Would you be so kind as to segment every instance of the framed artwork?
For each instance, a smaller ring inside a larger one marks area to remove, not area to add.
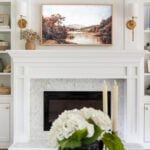
[[[3,26],[9,26],[9,15],[5,14],[0,14],[0,27]]]
[[[112,43],[112,24],[113,10],[112,5],[42,5],[42,45],[48,45],[46,46],[55,45],[106,45],[111,45]]]

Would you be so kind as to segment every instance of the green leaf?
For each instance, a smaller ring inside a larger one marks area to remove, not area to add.
[[[65,139],[61,141],[59,141],[59,144],[62,150],[68,148],[72,149],[81,147],[82,146],[82,142],[81,142],[83,138],[85,138],[86,137],[88,133],[87,129],[81,129],[83,130],[79,130],[75,132],[72,136],[67,139]]]
[[[89,145],[97,141],[98,137],[100,136],[103,131],[104,130],[100,129],[101,128],[97,126],[93,121],[94,120],[89,119],[91,120],[88,120],[88,122],[94,125],[94,135],[93,136],[89,138],[85,138],[82,140],[82,144],[85,145]]]
[[[85,129],[79,130],[74,133],[71,137],[72,139],[81,140],[87,136],[88,132],[86,128]]]
[[[76,140],[74,139],[75,140],[71,139],[66,139],[62,141],[59,141],[60,146],[62,150],[67,149],[72,149],[81,147],[82,143],[81,145],[81,141]]]
[[[124,147],[124,146],[120,138],[113,132],[114,133],[105,133],[102,140],[103,142],[109,150],[125,150]]]

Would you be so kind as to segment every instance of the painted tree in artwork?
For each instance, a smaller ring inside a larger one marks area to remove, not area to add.
[[[43,28],[43,35],[46,40],[55,40],[59,43],[61,43],[61,41],[63,41],[67,36],[67,29],[62,24],[65,19],[65,17],[64,17],[59,14],[54,14],[49,17],[42,18]]]
[[[100,23],[99,30],[99,34],[103,43],[107,44],[112,43],[112,17],[107,18],[106,20],[104,20]]]

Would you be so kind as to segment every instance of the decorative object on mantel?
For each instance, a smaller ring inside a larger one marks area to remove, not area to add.
[[[18,25],[20,29],[20,39],[22,39],[22,34],[23,28],[24,30],[27,26],[27,20],[25,18],[27,15],[27,6],[26,2],[21,0],[21,1],[18,2],[17,10],[19,15],[20,15],[20,19],[18,21]]]
[[[4,68],[3,72],[6,73],[10,73],[11,71],[11,65],[9,64],[7,64]]]
[[[111,130],[112,128],[112,124],[110,119],[107,114],[106,114],[99,110],[96,110],[92,108],[83,108],[79,110],[77,109],[66,111],[65,111],[54,121],[50,130],[50,146],[55,147],[59,147],[59,150],[103,150],[103,143],[107,148],[109,150],[124,150],[124,146],[122,143],[121,139]]]
[[[0,95],[9,95],[11,92],[11,88],[3,85],[3,83],[0,87]]]
[[[128,8],[129,16],[133,19],[128,20],[126,25],[129,30],[132,30],[132,41],[134,41],[134,31],[137,25],[135,20],[138,16],[138,6],[136,2],[132,3],[131,2],[128,6]]]
[[[0,51],[1,51],[5,50],[9,48],[9,42],[8,41],[0,40]]]
[[[32,31],[34,30],[28,29],[26,30],[24,30],[22,34],[22,38],[26,40],[25,48],[28,50],[35,50],[36,49],[36,45],[35,40],[39,40],[40,42],[40,37],[37,33],[37,32]]]
[[[113,10],[112,5],[43,5],[42,8],[42,45],[48,45],[46,46],[53,45],[112,45],[112,24]],[[87,15],[89,12],[90,9],[90,15]]]
[[[0,58],[0,72],[3,72],[4,66],[3,60]]]

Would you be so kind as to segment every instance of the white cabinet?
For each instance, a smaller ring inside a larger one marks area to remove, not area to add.
[[[145,128],[143,129],[145,129],[144,133],[145,131],[145,142],[150,142],[150,104],[146,104],[144,107],[146,108],[144,108],[145,110],[145,114],[144,112],[145,116],[144,118],[145,120],[144,122],[145,126],[144,124]]]
[[[0,104],[0,142],[5,142],[9,141],[10,133],[10,104]]]

